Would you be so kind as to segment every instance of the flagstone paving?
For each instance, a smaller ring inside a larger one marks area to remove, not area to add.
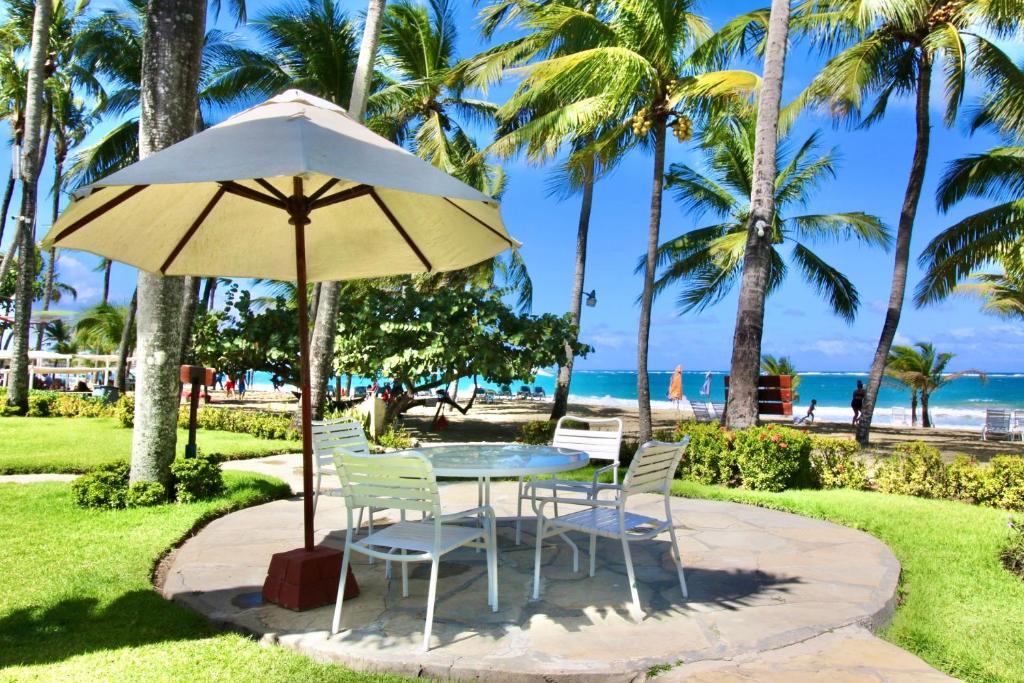
[[[462,680],[529,681],[632,681],[657,673],[660,680],[731,681],[860,681],[949,680],[916,657],[871,635],[870,630],[886,624],[894,608],[900,566],[888,548],[874,537],[852,529],[786,513],[736,504],[679,498],[672,500],[691,594],[684,600],[673,572],[668,538],[631,545],[646,619],[638,625],[628,615],[629,596],[620,546],[613,541],[599,540],[596,577],[587,576],[586,542],[581,543],[581,573],[572,572],[570,549],[556,537],[544,543],[542,599],[531,601],[534,537],[525,532],[523,545],[516,547],[511,520],[500,521],[500,612],[493,613],[487,608],[484,554],[468,549],[457,550],[442,560],[432,647],[428,653],[419,652],[429,566],[412,566],[409,598],[401,598],[400,581],[386,581],[383,565],[355,555],[354,568],[362,594],[345,603],[342,633],[329,638],[330,606],[299,613],[262,603],[259,594],[271,553],[296,547],[302,539],[301,500],[284,500],[238,512],[211,523],[177,551],[168,564],[162,593],[205,614],[221,625],[258,635],[266,642],[297,649],[319,660],[340,662],[356,668]],[[343,543],[344,509],[339,497],[324,496],[317,512],[317,541],[341,548]],[[441,501],[452,510],[476,505],[476,483],[444,484]],[[296,487],[295,455],[232,464],[239,469],[255,462],[259,471],[286,477]],[[514,512],[515,484],[495,483],[491,498],[499,517]],[[657,496],[642,496],[637,511],[656,515],[663,503]],[[392,516],[385,511],[376,517],[383,522]]]

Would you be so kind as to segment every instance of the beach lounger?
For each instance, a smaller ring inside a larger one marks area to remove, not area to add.
[[[523,384],[520,388],[517,394],[517,398],[524,399],[529,399],[532,397],[532,393],[529,387]]]
[[[986,409],[986,413],[985,424],[982,430],[982,440],[985,441],[992,437],[997,438],[1005,438],[1012,441],[1014,434],[1011,424],[1011,412],[1007,409]]]
[[[713,418],[720,422],[724,422],[725,415],[726,405],[725,403],[713,403],[711,404],[713,412]]]
[[[513,395],[510,388],[504,385],[498,393],[498,397],[504,399],[512,399]]]
[[[534,398],[538,399],[542,399],[546,398],[546,393],[543,387],[537,386],[534,389]]]
[[[698,422],[703,423],[708,423],[713,421],[714,419],[709,409],[708,404],[701,402],[690,401],[690,405],[694,415],[694,419]]]

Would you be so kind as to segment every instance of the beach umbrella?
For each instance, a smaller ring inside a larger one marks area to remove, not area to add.
[[[707,371],[705,377],[703,384],[699,392],[701,396],[710,397],[711,390],[712,374],[710,371]]]
[[[334,104],[298,90],[289,90],[202,132],[127,167],[76,193],[73,201],[48,233],[43,245],[85,251],[163,275],[247,277],[297,281],[301,366],[305,551],[313,551],[312,462],[306,283],[462,269],[517,245],[502,224],[497,202],[372,132]]]
[[[677,365],[670,382],[668,393],[669,400],[678,401],[683,400],[682,369],[682,365]]]

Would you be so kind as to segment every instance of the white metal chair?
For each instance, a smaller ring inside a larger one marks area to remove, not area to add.
[[[896,425],[908,425],[906,409],[903,407],[891,407],[891,424]]]
[[[366,456],[340,450],[334,457],[347,507],[347,526],[340,582],[331,629],[331,636],[339,632],[343,607],[344,585],[352,552],[402,564],[402,596],[409,597],[408,563],[430,561],[431,565],[422,649],[429,649],[437,585],[439,560],[444,554],[463,546],[485,547],[487,553],[488,603],[493,612],[498,610],[496,521],[490,505],[447,515],[442,514],[435,474],[429,460],[420,454]],[[362,508],[399,510],[404,520],[372,533],[359,541],[353,538],[353,511]],[[405,511],[417,510],[427,516],[422,522],[404,521]],[[473,520],[473,527],[446,523],[460,519]],[[476,525],[480,514],[486,521],[481,527]]]
[[[370,454],[370,446],[361,423],[356,419],[350,417],[331,420],[312,421],[313,442],[312,446],[315,470],[315,481],[313,491],[313,509],[315,513],[320,493],[322,478],[325,474],[329,476],[335,474],[334,455],[342,450],[360,454]],[[360,512],[359,527],[362,523],[362,511]],[[371,510],[370,523],[372,532],[372,512]]]
[[[557,479],[528,481],[524,478],[519,478],[516,530],[516,545],[521,542],[522,509],[524,500],[532,500],[538,489],[550,491],[556,498],[558,491],[580,493],[590,495],[595,492],[601,476],[608,471],[612,472],[613,483],[618,483],[618,469],[623,428],[621,418],[588,418],[565,416],[557,421],[551,446],[580,450],[587,453],[591,461],[612,461],[596,470],[591,482],[561,480]],[[564,422],[582,423],[587,424],[590,429],[565,428]]]
[[[695,420],[700,423],[709,423],[715,420],[711,413],[711,410],[708,403],[692,401],[691,399],[690,404]]]
[[[982,429],[982,440],[985,441],[992,437],[1001,437],[1012,441],[1014,433],[1011,424],[1011,412],[1007,409],[986,409],[986,413],[985,424]]]
[[[590,535],[590,576],[594,577],[596,562],[596,544],[598,536],[621,541],[632,600],[631,614],[638,622],[643,619],[629,546],[631,542],[651,539],[668,530],[683,598],[688,596],[681,556],[672,517],[670,491],[672,480],[689,440],[686,436],[678,444],[653,441],[644,444],[635,455],[621,485],[601,484],[600,489],[615,491],[615,500],[568,498],[538,497],[537,526],[533,598],[538,600],[540,591],[542,546],[544,539],[570,531],[581,532]],[[629,512],[626,508],[630,497],[641,493],[660,493],[664,496],[665,514],[664,520]],[[544,505],[558,502],[587,508],[570,514],[548,518],[544,516]],[[574,567],[578,567],[577,549],[573,545]]]

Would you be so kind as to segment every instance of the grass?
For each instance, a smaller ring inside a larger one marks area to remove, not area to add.
[[[131,450],[132,430],[124,428],[113,418],[41,418],[7,417],[0,420],[0,474],[41,473],[80,473],[112,461],[129,459]],[[295,444],[287,441],[262,439],[250,435],[217,431],[197,430],[197,444],[203,452],[220,454],[230,459],[276,454],[295,450]],[[187,437],[187,430],[178,430],[178,451],[183,453]]]
[[[917,655],[945,673],[970,681],[1024,681],[1024,583],[1003,567],[998,556],[1008,537],[1007,512],[954,502],[849,490],[814,491],[798,490],[775,493],[756,492],[677,481],[672,493],[689,497],[735,501],[779,509],[828,520],[868,532],[889,545],[902,565],[901,602],[892,624],[878,635]]]
[[[282,648],[266,648],[243,636],[216,632],[205,618],[163,599],[152,588],[150,576],[155,559],[189,532],[198,522],[228,510],[287,495],[287,488],[277,480],[245,473],[224,473],[228,489],[224,497],[202,503],[117,511],[80,510],[73,505],[68,484],[0,484],[0,641],[0,680],[252,681],[397,682],[399,677],[357,673],[339,666],[319,664]]]

